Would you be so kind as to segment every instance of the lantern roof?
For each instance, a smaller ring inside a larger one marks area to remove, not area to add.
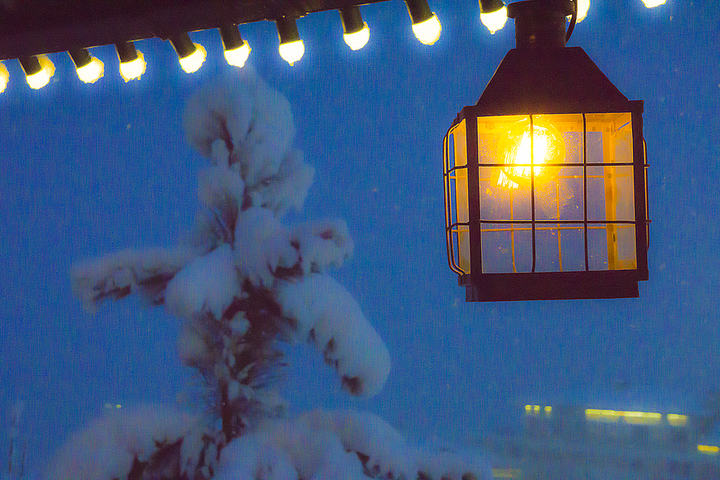
[[[476,104],[478,115],[502,115],[519,114],[627,111],[629,100],[610,81],[580,47],[558,47],[556,48],[516,48],[509,51],[499,66]]]

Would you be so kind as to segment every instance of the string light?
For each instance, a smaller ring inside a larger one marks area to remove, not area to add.
[[[346,44],[354,51],[362,48],[368,43],[370,34],[369,28],[363,20],[358,7],[348,7],[340,10],[341,19],[343,27],[343,38]]]
[[[146,68],[146,64],[143,53],[135,48],[134,44],[130,42],[123,42],[115,44],[120,63],[119,70],[121,76],[125,82],[140,79],[145,72]]]
[[[292,66],[304,56],[305,49],[303,41],[300,38],[295,18],[283,17],[276,21],[280,43],[279,48],[279,54],[288,64]]]
[[[426,45],[433,45],[439,39],[442,28],[437,16],[431,11],[426,0],[405,0],[412,22],[412,29],[414,34],[419,41]]]
[[[38,55],[40,56],[22,57],[18,59],[26,76],[26,81],[31,89],[40,89],[47,85],[54,74],[55,70],[54,64],[52,62],[46,55]]]

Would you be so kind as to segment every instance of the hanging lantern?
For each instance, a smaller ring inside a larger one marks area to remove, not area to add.
[[[463,107],[444,138],[444,169],[447,247],[450,266],[466,289],[466,301],[638,297],[638,281],[648,279],[647,255],[648,239],[646,160],[642,121],[643,101],[628,101],[580,48],[564,46],[574,26],[574,16],[566,35],[566,16],[574,13],[574,5],[568,0],[528,0],[508,5],[508,16],[516,22],[516,47],[505,56],[476,105]]]

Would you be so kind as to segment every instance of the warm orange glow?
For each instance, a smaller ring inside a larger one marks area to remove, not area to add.
[[[530,181],[531,176],[538,177],[545,171],[544,163],[559,163],[564,161],[565,152],[564,143],[560,134],[554,127],[550,126],[533,125],[532,134],[529,124],[524,122],[524,125],[509,132],[507,144],[505,145],[503,162],[511,166],[503,168],[498,177],[497,185],[511,189],[517,189],[521,183],[525,183]]]
[[[2,93],[5,89],[8,83],[9,79],[9,73],[7,69],[4,64],[0,61],[0,93]]]

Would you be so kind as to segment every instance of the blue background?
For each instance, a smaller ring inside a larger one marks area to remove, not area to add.
[[[720,390],[719,332],[720,242],[718,179],[720,172],[720,6],[711,1],[674,1],[650,11],[638,0],[593,1],[588,18],[577,26],[569,45],[582,46],[626,97],[645,100],[645,134],[648,147],[651,211],[650,280],[640,285],[640,299],[468,304],[446,261],[441,166],[443,136],[459,109],[476,101],[506,51],[515,45],[512,22],[493,36],[480,24],[477,1],[431,1],[443,25],[442,38],[430,48],[415,41],[403,2],[385,2],[362,8],[372,36],[365,49],[352,53],[342,41],[338,12],[315,13],[297,22],[307,50],[304,58],[292,68],[278,57],[275,25],[264,22],[241,27],[253,48],[251,62],[260,74],[291,101],[298,133],[295,144],[318,171],[303,212],[291,219],[345,217],[355,241],[355,256],[335,275],[354,295],[391,350],[393,369],[383,392],[371,399],[350,399],[311,347],[288,348],[291,363],[283,388],[294,410],[350,406],[374,411],[407,434],[411,441],[442,439],[467,443],[513,425],[525,404],[583,403],[591,406],[682,413],[697,409],[709,393]],[[103,412],[105,403],[177,402],[195,408],[196,377],[178,361],[174,350],[179,323],[160,309],[145,309],[136,298],[103,306],[95,316],[84,311],[70,289],[69,270],[73,261],[131,247],[172,245],[191,228],[196,208],[196,173],[207,163],[186,144],[180,125],[185,100],[204,82],[228,70],[216,30],[192,34],[208,51],[208,61],[197,74],[181,72],[171,47],[157,39],[138,42],[149,66],[141,81],[125,84],[116,72],[116,55],[110,46],[92,50],[106,65],[106,76],[93,86],[79,83],[66,54],[50,55],[58,70],[50,85],[36,92],[26,87],[18,63],[6,61],[12,80],[0,98],[0,388],[0,434],[9,428],[9,408],[21,397],[26,405],[22,428],[29,447],[28,468],[37,472],[71,431]],[[7,452],[7,437],[0,435],[0,451]]]

